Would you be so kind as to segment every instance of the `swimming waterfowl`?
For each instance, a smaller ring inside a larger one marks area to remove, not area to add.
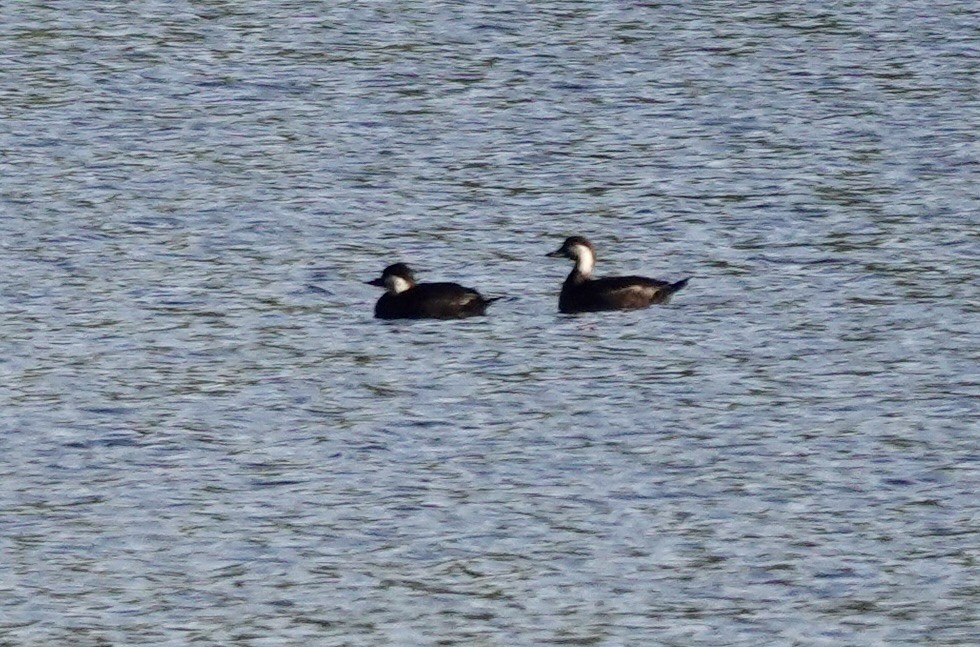
[[[594,247],[590,241],[581,236],[572,236],[567,238],[559,249],[546,255],[550,257],[566,257],[575,261],[575,266],[562,285],[559,301],[559,312],[572,313],[645,308],[653,304],[667,303],[672,295],[687,284],[689,277],[673,283],[641,276],[624,276],[592,278],[596,257]]]
[[[395,263],[385,268],[381,276],[366,283],[380,287],[385,287],[386,291],[375,304],[374,317],[381,319],[397,319],[401,318],[416,319],[430,318],[439,319],[453,319],[484,315],[488,305],[502,297],[485,298],[474,289],[464,287],[456,283],[445,282],[431,283],[416,283],[413,270],[403,263]]]

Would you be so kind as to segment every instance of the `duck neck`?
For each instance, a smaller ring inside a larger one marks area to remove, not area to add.
[[[390,294],[399,294],[408,290],[413,287],[413,283],[410,280],[400,276],[389,276],[386,280],[386,285]]]
[[[590,249],[581,245],[577,251],[578,253],[575,259],[575,266],[567,278],[567,282],[580,283],[590,279],[594,269],[595,261],[594,255]]]
[[[582,273],[581,273],[579,269],[575,266],[566,278],[565,284],[576,285],[586,282],[590,278]]]

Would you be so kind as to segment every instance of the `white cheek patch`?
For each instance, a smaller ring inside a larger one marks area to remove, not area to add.
[[[404,278],[396,275],[391,275],[386,278],[385,282],[387,287],[390,292],[397,294],[408,290],[411,286],[410,282]]]
[[[576,267],[581,274],[588,276],[592,274],[594,268],[595,260],[594,255],[590,249],[583,245],[577,244],[572,246],[571,251],[576,258]]]

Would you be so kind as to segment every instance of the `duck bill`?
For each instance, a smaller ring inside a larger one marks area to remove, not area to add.
[[[564,257],[565,255],[564,251],[563,249],[559,249],[544,255],[547,257]]]
[[[376,279],[369,281],[365,282],[366,284],[378,287],[385,287],[384,279],[380,278],[376,278]]]

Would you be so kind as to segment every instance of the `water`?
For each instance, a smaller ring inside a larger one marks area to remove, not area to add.
[[[978,381],[978,10],[970,3],[833,4],[706,3],[402,3],[15,3],[0,9],[0,273],[0,421],[0,644],[459,645],[976,645],[980,640]],[[542,257],[571,232],[591,236],[599,251],[598,272],[694,278],[669,307],[566,318],[555,311],[566,263]],[[515,295],[478,321],[383,323],[370,318],[377,290],[362,284],[395,259],[415,264],[424,280],[458,280],[491,295]]]

